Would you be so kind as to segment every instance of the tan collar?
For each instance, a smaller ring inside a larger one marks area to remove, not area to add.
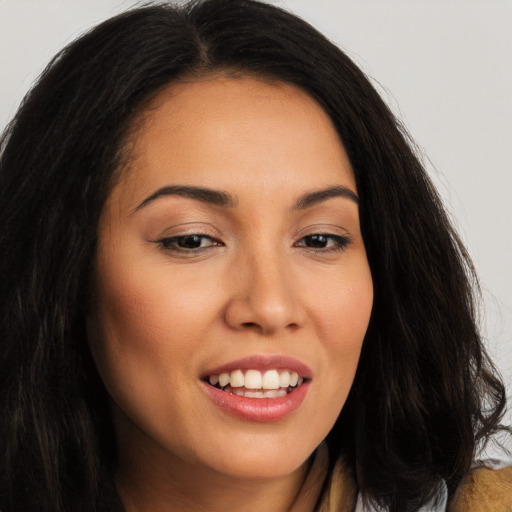
[[[357,486],[351,471],[346,467],[340,458],[336,464],[332,473],[326,485],[325,492],[319,505],[315,512],[353,512],[355,508],[357,496]],[[324,443],[319,446],[316,452],[314,460],[299,494],[298,495],[290,512],[311,512],[317,503],[323,488],[328,469],[328,450],[326,444]]]
[[[483,468],[476,469],[470,472],[462,481],[448,507],[448,512],[512,512],[512,467],[507,467],[495,470]]]
[[[456,493],[448,505],[447,512],[512,512],[512,466],[499,469],[480,468],[472,471],[461,481]],[[354,512],[356,508],[358,489],[353,473],[344,463],[342,459],[338,459],[326,485],[324,494],[316,512]],[[312,512],[324,486],[324,481],[327,476],[328,460],[328,451],[326,445],[322,444],[318,449],[309,472],[290,512]]]
[[[344,464],[343,459],[339,458],[337,462],[327,484],[326,490],[317,512],[352,512],[355,510],[358,491],[356,482],[351,470]]]

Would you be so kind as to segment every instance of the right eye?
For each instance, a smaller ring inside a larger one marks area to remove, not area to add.
[[[156,243],[160,244],[166,251],[182,253],[194,253],[206,250],[211,247],[224,245],[221,242],[205,234],[189,234],[185,235],[182,235],[164,238],[156,241]]]

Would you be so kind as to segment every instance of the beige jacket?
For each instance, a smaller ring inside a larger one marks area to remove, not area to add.
[[[482,468],[474,470],[463,479],[455,495],[448,505],[447,512],[512,512],[512,466],[501,469],[493,470]],[[336,469],[331,480],[328,494],[320,505],[319,512],[354,512],[356,507],[357,489],[353,476],[340,464]]]
[[[512,512],[512,466],[494,470],[483,468],[473,470],[463,479],[456,493],[448,505],[447,512]],[[338,461],[328,484],[327,491],[317,510],[321,512],[355,512],[358,492],[356,481],[350,470],[344,466],[342,462]],[[300,494],[301,498],[296,502],[309,507],[315,495],[314,489],[323,481],[326,475],[327,455],[325,450],[322,454],[318,454]],[[306,510],[301,505],[296,511]]]

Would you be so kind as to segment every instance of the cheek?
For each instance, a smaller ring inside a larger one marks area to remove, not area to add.
[[[316,310],[317,326],[322,330],[318,334],[326,349],[324,353],[326,358],[324,363],[329,369],[329,384],[332,388],[337,390],[337,396],[346,398],[354,379],[363,342],[369,322],[373,303],[373,286],[370,272],[367,265],[363,265],[348,270],[344,278],[337,281],[338,285],[331,285],[319,301]]]
[[[94,358],[107,388],[113,397],[121,399],[128,389],[133,395],[140,395],[144,402],[151,401],[150,395],[157,396],[155,389],[163,385],[177,388],[182,385],[184,374],[188,369],[193,368],[199,353],[197,345],[203,343],[216,320],[219,300],[218,283],[200,274],[194,276],[173,266],[172,270],[164,263],[129,247],[126,251],[120,242],[115,248],[99,248],[96,275],[98,276],[95,295],[94,316],[89,323],[89,339]]]
[[[322,337],[337,345],[343,341],[349,346],[361,344],[368,326],[373,303],[373,285],[370,271],[365,259],[360,264],[345,267],[340,275],[325,280],[325,285],[321,292],[316,294],[315,309],[314,315],[317,319],[317,323],[322,329]]]
[[[189,389],[182,389],[183,383],[189,381],[197,351],[197,341],[203,339],[201,332],[206,329],[199,317],[199,311],[204,313],[206,304],[198,302],[198,288],[191,282],[188,287],[180,288],[175,279],[171,282],[163,268],[156,271],[146,264],[141,272],[141,265],[129,264],[122,266],[118,260],[117,264],[99,263],[98,274],[101,278],[96,293],[95,315],[89,321],[89,340],[94,359],[106,388],[113,400],[124,414],[145,431],[155,433],[155,425],[165,425],[172,421],[176,429],[180,425],[179,402],[176,397],[183,396],[188,397]]]
[[[98,269],[98,275],[102,276],[97,295],[98,299],[96,307],[98,322],[102,327],[104,339],[111,340],[134,350],[140,350],[141,358],[153,350],[172,348],[175,353],[190,345],[207,323],[209,312],[213,311],[215,298],[204,286],[204,280],[191,280],[189,275],[181,276],[175,269],[171,270],[164,265],[141,265],[139,261],[126,265],[106,264]]]

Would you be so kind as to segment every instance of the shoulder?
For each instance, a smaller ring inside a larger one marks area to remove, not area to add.
[[[448,512],[512,512],[512,465],[499,469],[480,468],[472,470],[461,482],[454,496],[450,502],[448,508]]]
[[[454,495],[447,504],[447,489],[444,480],[440,482],[438,498],[422,507],[420,512],[512,512],[512,457],[508,456],[497,459],[487,458],[474,463],[480,465],[473,468],[461,481]],[[321,501],[315,511],[320,512],[378,512],[375,508],[364,504],[358,490],[357,482],[351,470],[345,465],[343,460],[339,459],[327,481]]]

